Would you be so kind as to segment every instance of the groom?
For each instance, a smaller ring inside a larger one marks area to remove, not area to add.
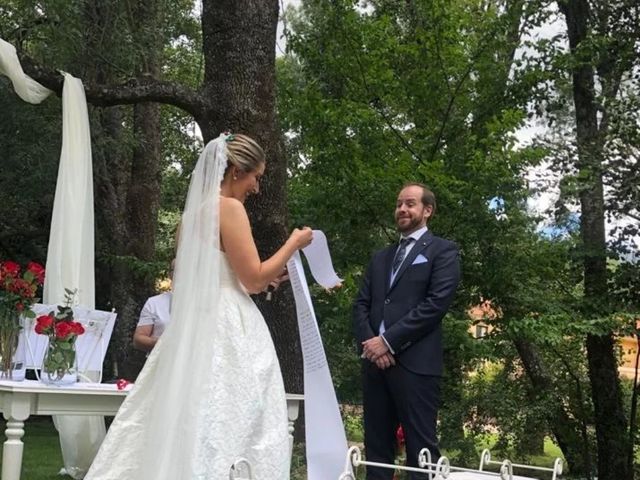
[[[424,447],[430,448],[434,463],[439,457],[436,434],[437,411],[440,403],[440,383],[443,367],[442,320],[452,301],[460,278],[459,251],[454,243],[435,236],[429,230],[426,224],[436,211],[435,195],[422,184],[409,183],[399,192],[395,212],[396,225],[401,237],[399,242],[375,253],[369,265],[354,306],[354,331],[363,361],[363,387],[366,461],[394,464],[395,455],[395,433],[399,424],[403,426],[406,442],[407,462],[408,466],[418,466],[418,453]],[[393,470],[371,467],[367,467],[367,480],[392,480]],[[414,473],[410,479],[427,478]]]

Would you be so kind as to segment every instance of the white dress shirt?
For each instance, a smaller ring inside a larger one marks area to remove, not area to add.
[[[137,326],[142,326],[151,325],[154,326],[150,337],[159,338],[167,326],[170,320],[171,292],[165,292],[158,295],[150,297],[146,302],[141,312]]]

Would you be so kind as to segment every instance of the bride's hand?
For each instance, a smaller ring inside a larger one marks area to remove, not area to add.
[[[269,286],[265,287],[265,291],[274,291],[278,289],[282,282],[289,280],[289,276],[285,266],[283,273],[270,282]]]
[[[286,267],[285,267],[284,271],[280,275],[270,282],[270,283],[264,290],[266,293],[266,300],[271,302],[272,295],[279,287],[282,282],[289,280],[289,276]]]
[[[312,242],[313,238],[313,234],[311,228],[307,227],[303,227],[302,229],[294,229],[289,238],[295,243],[297,249],[301,249],[307,246]]]

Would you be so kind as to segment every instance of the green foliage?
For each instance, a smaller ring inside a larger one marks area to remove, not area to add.
[[[538,249],[533,220],[525,212],[526,187],[522,174],[545,154],[538,148],[514,149],[514,131],[525,120],[527,97],[509,77],[510,63],[519,38],[510,36],[515,25],[529,21],[528,12],[479,11],[473,2],[435,2],[405,6],[388,2],[372,2],[372,10],[364,12],[355,8],[352,2],[308,2],[304,2],[299,12],[288,11],[290,53],[278,62],[278,107],[287,137],[287,147],[291,160],[289,190],[291,211],[295,224],[310,224],[327,232],[338,271],[351,275],[356,285],[373,250],[394,239],[393,206],[398,189],[406,181],[424,181],[437,193],[438,212],[430,227],[439,235],[456,240],[463,250],[463,284],[454,309],[460,319],[470,303],[509,294],[528,270],[511,258],[525,243]],[[339,310],[347,331],[350,320],[349,302],[337,300],[333,305]],[[525,251],[517,259],[529,259]]]
[[[99,4],[53,0],[37,3],[27,0],[11,0],[0,5],[0,36],[41,64],[62,69],[81,78],[117,83],[129,82],[147,61],[149,38],[160,35],[164,78],[191,86],[198,84],[203,76],[200,20],[195,14],[192,0],[183,0],[157,3],[160,29],[136,22],[137,4],[120,0],[110,0]],[[0,186],[3,200],[0,204],[0,254],[21,260],[28,258],[44,263],[60,148],[61,103],[54,95],[37,107],[27,104],[16,97],[6,79],[0,79],[0,111],[11,120],[0,125],[3,171]],[[144,277],[156,277],[174,255],[175,228],[188,183],[186,172],[190,172],[200,146],[194,139],[193,118],[173,107],[162,107],[163,177],[160,221],[157,234],[159,246],[156,260],[141,266],[138,259],[113,257],[115,246],[102,242],[104,229],[114,229],[101,215],[102,209],[97,209],[96,260],[104,268],[123,262]],[[110,171],[94,166],[95,191],[98,208],[107,196],[103,190],[108,184],[112,195],[123,195],[131,172],[116,170],[129,168],[119,158],[130,158],[137,141],[131,130],[133,119],[129,108],[117,108],[121,115],[118,133],[114,134],[113,118],[105,109],[90,107],[94,164],[99,165],[103,161]],[[104,67],[97,68],[94,59],[98,59]]]
[[[548,114],[565,130],[573,124],[568,114],[570,83],[568,69],[574,60],[562,45],[561,35],[539,39],[534,30],[552,21],[557,13],[538,2],[489,2],[482,5],[464,0],[414,2],[370,1],[365,8],[348,1],[326,2],[308,0],[287,12],[289,53],[278,61],[278,107],[290,161],[289,199],[294,224],[311,224],[327,233],[337,269],[347,278],[345,291],[354,296],[362,272],[372,252],[395,238],[392,217],[395,194],[405,181],[421,181],[432,187],[438,199],[438,213],[429,227],[438,234],[456,241],[462,249],[463,280],[454,305],[445,322],[447,371],[441,429],[443,441],[462,458],[468,458],[473,446],[464,433],[489,423],[498,429],[502,449],[522,455],[526,446],[517,444],[534,423],[544,433],[550,428],[541,421],[560,403],[589,435],[575,440],[591,450],[593,414],[583,346],[585,335],[621,331],[630,322],[615,311],[583,303],[582,245],[569,209],[544,233],[537,232],[538,219],[529,214],[526,201],[535,193],[525,180],[527,172],[547,158],[571,159],[576,149],[549,142],[518,145],[515,132],[534,114]],[[350,301],[340,292],[317,301],[325,341],[340,397],[352,399],[343,386],[358,383],[358,372],[349,359],[351,343],[339,337],[350,330]],[[515,340],[530,344],[551,380],[542,392],[534,391],[512,344]],[[489,338],[477,342],[468,335],[467,308],[488,299],[495,315],[484,320],[494,329]],[[627,306],[637,303],[632,291],[638,270],[624,262],[612,269],[617,295]],[[579,193],[580,179],[570,169],[562,170],[564,191]],[[473,375],[486,361],[501,367],[489,380]],[[594,41],[591,45],[603,56],[615,40]],[[615,127],[628,138],[635,138],[629,122]],[[499,413],[485,397],[504,407]]]
[[[2,174],[0,180],[0,257],[9,257],[21,262],[32,260],[44,264],[53,198],[55,190],[60,144],[59,134],[61,126],[60,102],[55,99],[49,99],[39,106],[30,106],[21,101],[12,91],[6,79],[2,78],[0,82],[0,108],[4,119],[12,119],[0,122],[0,160],[2,164]]]
[[[346,437],[349,444],[362,444],[364,441],[364,421],[361,408],[343,404],[341,410],[343,423],[345,428]]]

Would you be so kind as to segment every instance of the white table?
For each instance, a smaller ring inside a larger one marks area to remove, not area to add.
[[[114,384],[96,384],[80,383],[65,387],[46,385],[36,381],[27,380],[20,382],[0,381],[0,408],[6,421],[6,439],[3,448],[1,480],[20,480],[23,451],[24,421],[31,415],[102,415],[111,416],[115,415],[131,387],[120,392]],[[288,425],[290,437],[290,455],[293,445],[294,422],[298,417],[300,403],[305,396],[298,394],[287,394],[288,418]]]

